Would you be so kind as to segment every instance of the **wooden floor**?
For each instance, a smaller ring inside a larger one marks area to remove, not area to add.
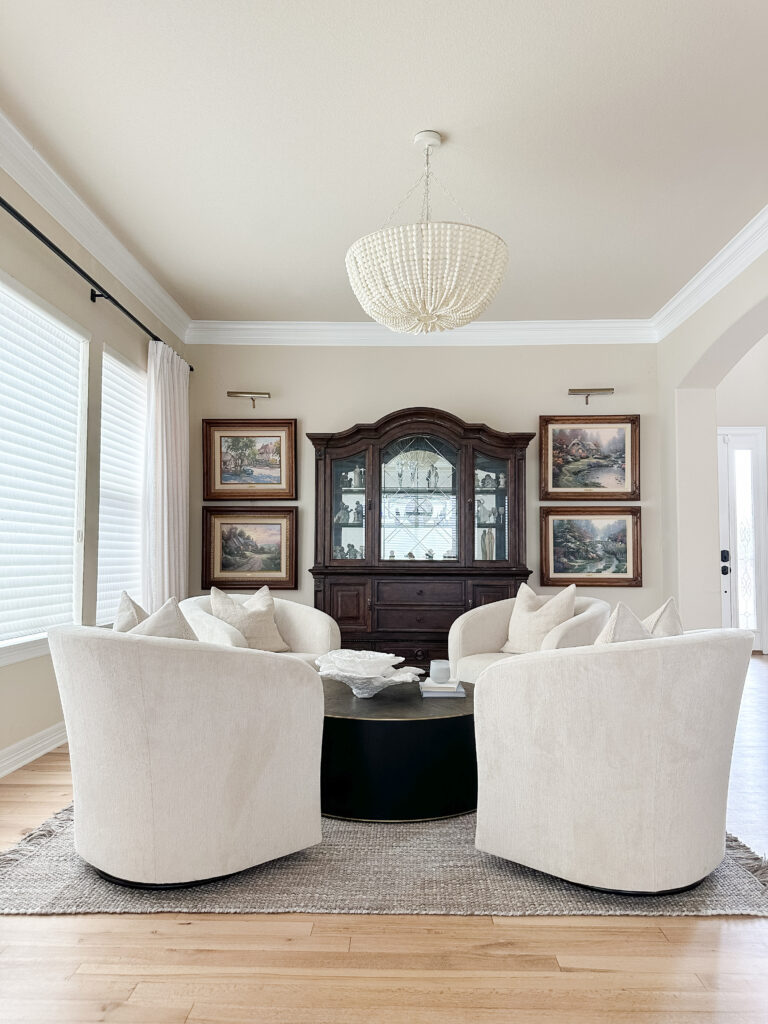
[[[523,1024],[768,1024],[768,918],[480,918],[305,915],[164,915],[0,917],[0,1022],[121,1022],[125,1024],[220,1024]],[[755,848],[768,849],[768,658],[754,658],[735,751],[729,828]],[[0,780],[0,847],[5,847],[71,800],[71,787],[65,747]]]

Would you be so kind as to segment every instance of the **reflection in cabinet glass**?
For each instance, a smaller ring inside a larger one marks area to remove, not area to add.
[[[365,557],[366,474],[365,465],[365,453],[333,461],[333,504],[332,508],[333,522],[333,560],[363,561]]]
[[[459,460],[458,449],[440,437],[423,434],[399,438],[381,451],[381,504],[380,517],[381,539],[381,558],[390,561],[441,561],[457,559],[457,480]]]
[[[475,559],[482,561],[506,561],[507,555],[508,516],[509,512],[508,493],[508,460],[491,457],[481,453],[475,453],[474,464],[474,506],[475,510],[474,531],[474,543]]]

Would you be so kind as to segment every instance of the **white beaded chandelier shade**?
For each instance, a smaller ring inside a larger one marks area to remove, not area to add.
[[[496,234],[468,223],[430,220],[430,191],[433,178],[430,162],[432,146],[440,144],[441,138],[437,132],[420,132],[414,141],[425,148],[425,168],[421,177],[401,202],[400,207],[423,181],[422,219],[417,223],[385,227],[355,241],[346,254],[346,266],[351,286],[364,311],[374,320],[399,333],[420,334],[454,329],[472,322],[484,311],[497,292],[505,272],[508,256],[507,244]]]

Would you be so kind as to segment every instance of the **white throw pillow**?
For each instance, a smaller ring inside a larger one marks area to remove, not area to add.
[[[622,602],[618,602],[607,623],[594,641],[595,646],[642,639],[647,639],[651,637],[650,631],[631,609]]]
[[[286,652],[290,650],[280,633],[274,618],[274,602],[268,587],[264,586],[254,595],[242,604],[236,601],[217,588],[211,588],[211,609],[214,616],[228,623],[239,631],[244,637],[249,648],[276,653]]]
[[[180,609],[176,598],[170,598],[162,607],[126,632],[131,634],[196,641],[198,638]]]
[[[113,626],[113,631],[123,632],[127,632],[148,618],[148,613],[131,598],[125,590],[121,595],[120,601]]]
[[[661,607],[643,620],[643,624],[648,630],[652,637],[669,637],[682,635],[684,630],[674,597],[670,597]]]
[[[573,617],[576,589],[572,584],[553,597],[537,595],[527,584],[523,583],[517,593],[509,624],[508,639],[502,648],[502,653],[514,654],[531,652],[540,650],[543,640],[552,629]]]

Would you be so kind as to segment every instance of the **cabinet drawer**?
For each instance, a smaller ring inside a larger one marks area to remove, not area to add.
[[[463,611],[463,606],[455,607],[382,608],[376,609],[377,629],[405,632],[436,630],[447,630],[453,622]]]
[[[425,580],[421,581],[386,581],[378,580],[376,584],[376,605],[430,604],[435,605],[464,605],[464,581]]]

